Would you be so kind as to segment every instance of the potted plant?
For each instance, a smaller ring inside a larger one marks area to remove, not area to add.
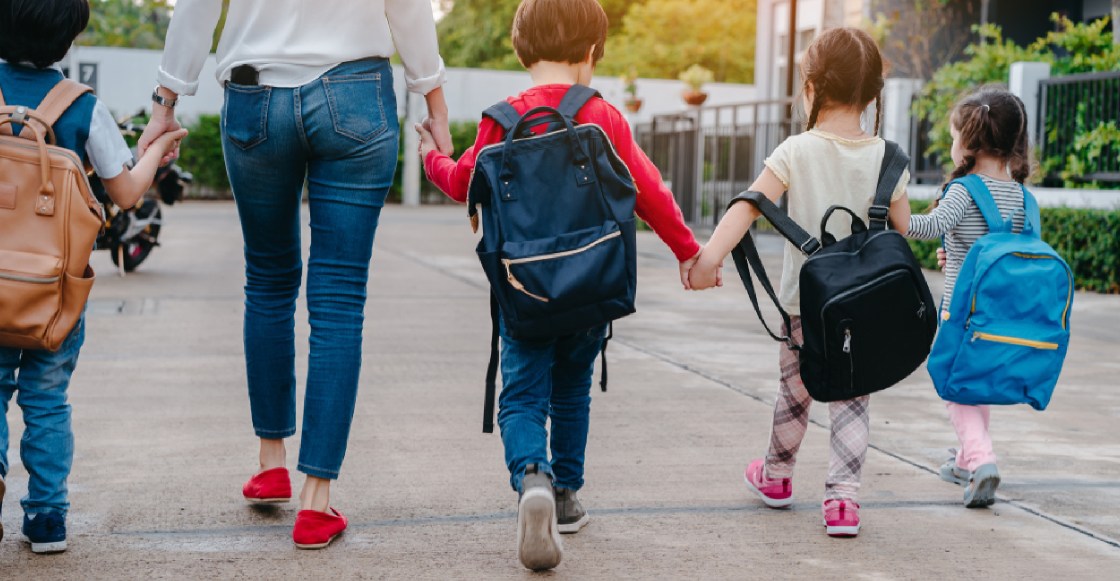
[[[622,82],[626,98],[624,102],[625,108],[631,113],[638,113],[643,105],[643,100],[637,96],[637,87],[636,83],[637,77],[637,73],[635,69],[631,68],[627,73],[623,74],[620,78]]]
[[[697,106],[701,105],[706,101],[708,94],[701,91],[704,85],[713,81],[714,77],[713,72],[698,64],[694,64],[681,73],[678,78],[687,85],[687,89],[681,93],[684,100],[689,106]]]

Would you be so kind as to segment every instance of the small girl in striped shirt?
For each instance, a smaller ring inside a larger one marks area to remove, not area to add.
[[[976,173],[988,188],[1003,216],[1013,215],[1015,231],[1022,230],[1024,221],[1022,185],[1031,172],[1025,107],[1020,99],[1005,89],[985,87],[965,97],[956,105],[951,118],[952,149],[951,156],[955,166],[949,180]],[[940,468],[941,479],[965,486],[964,503],[969,509],[993,504],[1000,480],[989,430],[989,405],[976,406],[945,402],[961,448]],[[943,316],[947,314],[957,276],[968,252],[977,240],[988,233],[988,226],[972,196],[961,183],[953,183],[928,215],[911,215],[907,236],[919,239],[944,238],[945,264],[945,286],[942,306]]]

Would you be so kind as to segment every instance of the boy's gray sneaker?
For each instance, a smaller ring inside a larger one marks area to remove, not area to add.
[[[986,507],[995,503],[995,492],[1001,480],[995,464],[990,463],[982,465],[972,472],[963,496],[964,505],[968,508]]]
[[[526,467],[522,485],[522,491],[519,501],[517,520],[517,542],[519,559],[524,566],[535,571],[551,569],[558,565],[562,556],[562,546],[557,523],[556,500],[553,490],[551,477],[547,474],[539,472],[536,464],[531,464]]]
[[[563,488],[554,488],[556,502],[559,533],[570,534],[579,532],[589,521],[589,516],[582,506],[577,496],[577,491]]]
[[[963,486],[967,485],[970,477],[970,472],[956,465],[956,449],[950,449],[950,458],[940,467],[940,475],[941,479],[947,482]]]

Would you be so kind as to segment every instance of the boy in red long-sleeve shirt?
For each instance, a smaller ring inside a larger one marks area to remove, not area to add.
[[[536,341],[510,338],[502,328],[501,366],[503,385],[499,400],[498,418],[513,489],[519,493],[518,526],[519,560],[529,569],[550,569],[560,562],[562,548],[558,533],[576,533],[589,522],[575,492],[583,486],[584,460],[589,423],[590,391],[595,360],[600,351],[607,328],[597,327],[568,336]],[[538,106],[557,107],[572,84],[589,85],[596,63],[602,58],[608,20],[597,0],[523,0],[513,21],[512,41],[519,60],[528,70],[535,86],[507,100],[521,115]],[[636,212],[672,250],[680,264],[681,283],[688,289],[688,273],[701,249],[654,165],[636,144],[623,114],[598,96],[587,103],[575,117],[576,123],[600,125],[631,174],[637,191]],[[504,131],[495,120],[483,117],[474,146],[466,150],[457,162],[437,149],[432,135],[422,126],[415,127],[421,136],[421,154],[428,179],[454,200],[465,203],[478,152],[504,139]],[[544,427],[551,419],[551,439]]]

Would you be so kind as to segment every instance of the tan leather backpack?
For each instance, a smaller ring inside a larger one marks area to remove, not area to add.
[[[55,138],[52,126],[74,101],[92,89],[65,79],[51,90],[37,109],[7,106],[0,92],[0,346],[56,351],[74,327],[82,313],[94,281],[94,274],[89,265],[89,258],[103,221],[101,207],[92,194],[81,159],[75,152],[53,145]],[[12,123],[22,125],[19,136],[13,136]]]

